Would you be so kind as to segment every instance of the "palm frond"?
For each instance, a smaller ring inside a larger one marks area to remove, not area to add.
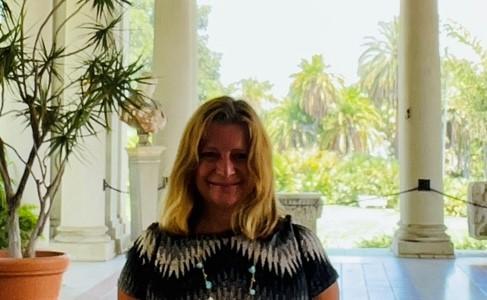
[[[79,0],[77,4],[88,4],[91,2],[92,7],[96,12],[96,17],[99,18],[105,13],[108,13],[109,15],[113,15],[117,7],[121,7],[125,4],[127,5],[131,5],[131,2],[127,0]]]

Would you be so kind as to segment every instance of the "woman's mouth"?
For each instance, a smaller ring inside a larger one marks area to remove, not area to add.
[[[209,184],[214,186],[227,187],[235,186],[240,184],[240,182],[216,182],[208,181]]]

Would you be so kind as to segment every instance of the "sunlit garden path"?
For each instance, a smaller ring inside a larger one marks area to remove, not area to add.
[[[392,236],[397,227],[399,219],[399,212],[393,209],[369,208],[363,208],[346,206],[330,205],[325,205],[322,212],[321,218],[318,219],[317,230],[319,238],[327,248],[352,248],[357,247],[357,243],[363,240],[369,240],[377,236],[388,235]],[[445,217],[445,222],[448,229],[447,233],[451,236],[453,240],[461,240],[464,236],[468,235],[468,226],[466,218],[458,217]]]

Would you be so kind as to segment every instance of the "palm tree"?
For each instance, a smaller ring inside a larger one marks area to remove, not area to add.
[[[443,64],[443,77],[448,78],[447,85],[447,120],[448,124],[447,137],[449,141],[449,150],[453,152],[456,164],[453,168],[455,173],[464,177],[485,178],[487,174],[487,143],[485,139],[487,132],[487,83],[487,49],[461,25],[451,22],[444,26],[447,35],[471,49],[479,57],[479,62],[474,62],[447,54]]]
[[[321,142],[326,149],[336,151],[342,154],[357,152],[365,153],[369,152],[371,141],[378,141],[382,124],[381,117],[369,99],[363,96],[358,87],[349,87],[341,90],[339,94],[339,99],[335,108],[331,110],[323,120],[322,125]],[[375,145],[380,143],[371,143]]]
[[[297,99],[289,97],[283,100],[278,107],[275,108],[265,115],[264,123],[272,141],[276,148],[281,151],[286,149],[307,147],[315,141],[316,135],[316,127],[311,117],[302,110]]]
[[[340,77],[328,72],[328,67],[325,63],[322,55],[313,55],[310,61],[303,59],[299,66],[301,69],[300,71],[291,75],[293,79],[291,86],[291,96],[299,100],[299,104],[305,112],[318,122],[324,117],[330,108],[334,106],[337,98],[337,88],[341,88],[343,85],[343,81]]]
[[[229,92],[221,82],[220,75],[220,69],[222,54],[211,50],[208,46],[208,32],[207,32],[209,16],[211,12],[211,7],[208,5],[198,6],[198,21],[197,25],[198,37],[198,46],[197,44],[198,60],[197,76],[198,82],[197,84],[198,88],[198,97],[200,101],[204,101],[225,94]]]
[[[250,104],[258,113],[262,113],[265,109],[265,105],[268,104],[275,103],[277,99],[273,95],[271,90],[273,86],[270,82],[266,81],[259,81],[253,78],[246,79],[242,79],[236,84],[240,94],[239,96]]]
[[[381,114],[386,128],[386,135],[392,147],[392,151],[397,157],[397,127],[398,83],[398,52],[399,30],[399,23],[396,16],[391,22],[379,22],[379,38],[369,36],[365,38],[366,42],[362,45],[366,47],[359,59],[358,73],[360,78],[360,88],[365,91]]]

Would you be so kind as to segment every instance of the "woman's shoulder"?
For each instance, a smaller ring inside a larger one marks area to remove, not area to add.
[[[161,227],[160,229],[159,223],[155,222],[150,225],[141,233],[139,235],[133,243],[132,250],[137,253],[139,257],[143,257],[150,258],[156,250],[157,242],[162,232]]]
[[[278,230],[276,232],[280,237],[280,239],[292,239],[296,241],[301,252],[305,259],[310,260],[326,260],[326,256],[321,242],[316,233],[307,227],[293,221],[291,215],[286,215],[280,222],[278,226]]]

